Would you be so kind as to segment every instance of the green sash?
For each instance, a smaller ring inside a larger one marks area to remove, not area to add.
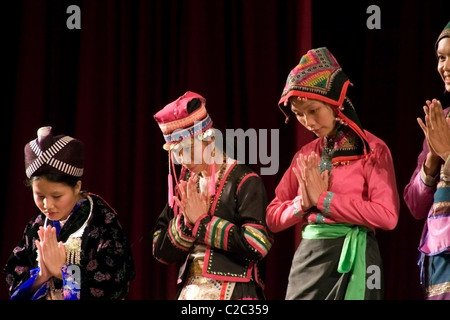
[[[371,230],[368,227],[345,224],[312,224],[305,226],[302,232],[302,238],[307,239],[331,239],[345,236],[344,243],[342,249],[338,266],[338,272],[345,273],[352,271],[345,296],[345,300],[364,300],[366,284],[366,261],[365,257],[366,247],[366,233]]]

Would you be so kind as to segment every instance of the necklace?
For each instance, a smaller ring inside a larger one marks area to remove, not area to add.
[[[329,170],[329,172],[331,171],[332,167],[332,161],[331,163],[333,148],[334,150],[334,139],[326,137],[324,139],[324,144],[319,165],[319,171],[322,172],[325,170]]]

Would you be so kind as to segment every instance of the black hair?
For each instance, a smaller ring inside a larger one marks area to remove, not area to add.
[[[31,186],[34,181],[38,180],[43,178],[51,182],[62,183],[67,185],[71,187],[75,187],[78,181],[82,179],[78,178],[80,177],[76,177],[63,174],[51,173],[47,173],[49,174],[44,174],[37,176],[32,176],[31,178],[27,179],[25,183],[27,186]]]

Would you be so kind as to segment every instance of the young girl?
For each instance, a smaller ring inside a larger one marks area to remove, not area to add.
[[[280,108],[289,107],[301,125],[314,133],[318,137],[304,146],[297,152],[275,191],[275,198],[268,204],[266,220],[271,231],[279,232],[295,225],[301,225],[302,238],[292,261],[286,295],[286,299],[336,299],[382,299],[384,292],[382,260],[375,235],[375,228],[390,230],[397,226],[399,211],[399,196],[397,190],[393,163],[389,149],[382,140],[362,128],[348,93],[350,83],[332,54],[326,47],[308,51],[289,75],[279,103]]]
[[[419,118],[417,120],[425,135],[423,143],[423,148],[417,159],[417,165],[409,181],[404,190],[404,200],[414,218],[425,220],[424,226],[419,245],[420,257],[419,261],[420,269],[420,281],[423,286],[425,300],[450,300],[450,107],[447,105],[444,111],[440,100],[433,99],[427,101],[423,108],[425,112],[425,122]],[[437,59],[437,70],[444,82],[445,94],[450,94],[450,21],[439,36],[435,46]]]
[[[25,145],[25,165],[28,184],[32,190],[34,201],[40,212],[28,221],[21,239],[10,256],[4,269],[11,299],[16,300],[22,299],[73,300],[104,299],[125,299],[128,293],[130,281],[134,278],[135,274],[133,259],[127,238],[120,225],[117,213],[101,197],[82,190],[82,180],[84,155],[82,142],[69,136],[52,136],[51,127],[43,127],[38,130],[38,137]]]
[[[157,220],[153,235],[153,255],[159,261],[166,264],[177,263],[181,266],[179,271],[177,300],[218,300],[265,299],[264,290],[264,260],[271,247],[273,240],[265,222],[267,199],[266,192],[261,178],[248,167],[230,158],[215,145],[213,124],[205,108],[206,100],[199,94],[187,91],[185,94],[156,113],[154,117],[163,133],[166,142],[163,148],[168,151],[170,172],[175,172],[174,161],[182,165],[179,180],[175,174],[175,184],[172,190],[172,174],[169,175],[169,201]]]

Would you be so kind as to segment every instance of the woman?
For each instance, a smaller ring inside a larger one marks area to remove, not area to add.
[[[26,226],[22,238],[11,254],[4,269],[11,299],[54,300],[124,299],[128,295],[130,281],[134,278],[135,273],[132,255],[127,239],[120,225],[116,212],[99,196],[83,191],[81,178],[83,173],[84,151],[82,142],[69,136],[52,136],[51,127],[41,127],[37,133],[38,137],[25,145],[25,165],[28,184],[32,190],[34,201],[40,212],[31,219]]]
[[[286,299],[336,299],[382,299],[384,292],[382,260],[375,235],[376,228],[392,230],[398,222],[399,208],[399,196],[397,192],[394,168],[389,148],[382,140],[362,128],[349,95],[349,80],[328,48],[319,48],[308,51],[289,75],[279,103],[279,108],[289,107],[300,123],[318,137],[304,146],[295,154],[290,166],[284,174],[275,191],[275,197],[268,206],[266,220],[271,231],[278,232],[298,224],[302,231],[302,238],[293,258],[288,281]]]
[[[221,133],[212,128],[212,122],[206,110],[206,100],[200,95],[191,91],[185,94],[163,108],[154,117],[163,133],[166,142],[163,148],[168,151],[169,161],[169,201],[157,220],[153,235],[153,256],[162,263],[180,263],[177,299],[184,300],[215,300],[264,299],[264,259],[272,245],[272,238],[265,224],[266,192],[261,178],[246,166],[230,158],[215,145],[215,136]],[[182,168],[178,180],[175,174],[175,196],[172,189],[172,174],[175,170],[174,162],[181,164]]]
[[[425,135],[423,143],[423,148],[417,159],[417,165],[410,179],[404,190],[404,199],[412,215],[417,219],[425,219],[425,222],[419,245],[421,256],[419,260],[420,270],[420,279],[424,289],[424,297],[428,300],[450,300],[450,106],[443,110],[441,102],[437,99],[427,100],[424,108],[425,115],[424,122],[420,117],[417,120]],[[450,93],[450,21],[439,36],[435,46],[438,63],[437,70],[443,80],[446,94]]]

